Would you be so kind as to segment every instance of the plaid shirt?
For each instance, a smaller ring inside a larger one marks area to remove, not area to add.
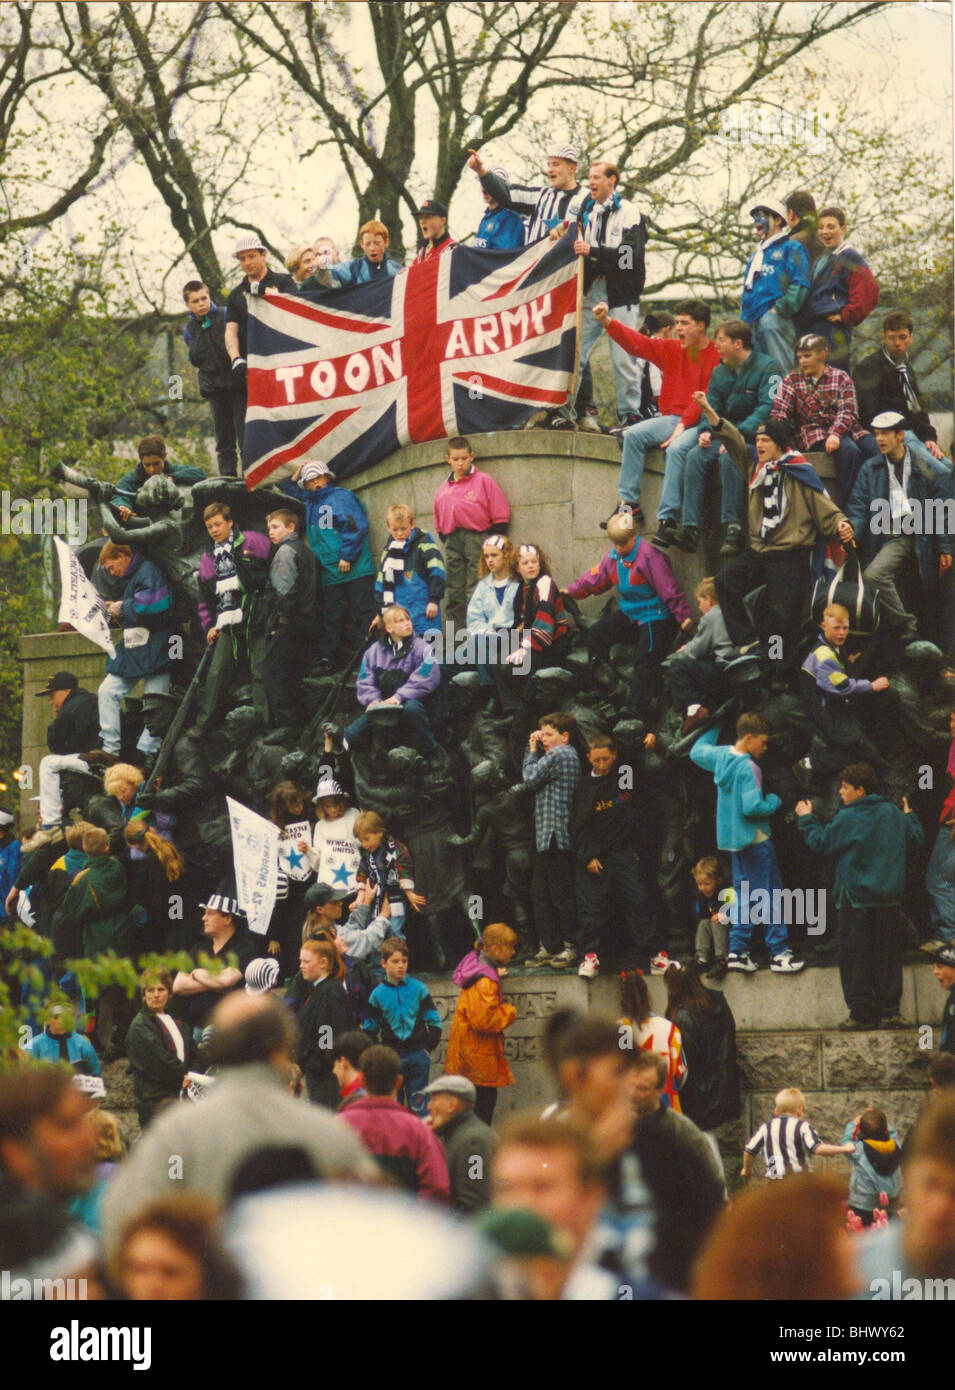
[[[574,799],[580,776],[580,765],[576,750],[569,743],[558,745],[545,753],[529,749],[525,753],[522,772],[524,782],[535,789],[535,846],[539,852],[551,847],[552,837],[558,849],[569,850],[571,846],[569,826]]]
[[[821,377],[815,380],[797,371],[792,372],[783,379],[773,405],[770,419],[786,421],[795,431],[799,447],[805,451],[821,447],[829,433],[859,439],[865,432],[860,425],[856,392],[852,379],[845,371],[827,366]]]

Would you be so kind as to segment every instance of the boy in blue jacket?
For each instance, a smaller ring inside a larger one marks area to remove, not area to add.
[[[427,1097],[422,1094],[429,1078],[431,1060],[430,1056],[441,1040],[441,1023],[434,1002],[426,986],[420,981],[408,976],[409,953],[406,942],[397,936],[383,941],[381,949],[381,962],[387,978],[372,991],[368,1003],[369,1016],[363,1027],[372,1040],[394,1049],[401,1060],[403,1087],[397,1098],[422,1119],[427,1112]]]
[[[718,729],[706,731],[690,750],[690,757],[697,765],[712,771],[717,788],[716,832],[718,849],[731,853],[734,898],[729,908],[730,926],[728,970],[752,973],[758,968],[748,952],[753,921],[761,922],[771,956],[770,969],[775,973],[796,973],[804,968],[804,962],[793,957],[781,908],[782,880],[770,835],[769,817],[782,805],[776,794],[763,795],[760,769],[755,761],[766,752],[770,734],[769,722],[759,713],[743,713],[738,720],[734,745],[717,745]]]
[[[278,488],[304,504],[306,511],[306,539],[319,564],[322,590],[323,626],[316,649],[319,661],[330,665],[334,663],[344,631],[346,649],[353,650],[362,644],[375,615],[374,580],[375,570],[370,547],[368,517],[362,502],[347,488],[337,485],[334,473],[324,461],[311,460],[298,467],[291,478],[280,483]]]
[[[901,810],[876,793],[877,777],[870,765],[856,762],[841,770],[839,792],[843,807],[827,826],[822,824],[807,799],[797,802],[795,809],[801,834],[812,851],[835,856],[834,896],[838,914],[839,964],[842,989],[851,1015],[839,1026],[842,1031],[908,1027],[899,1014],[902,989],[902,937],[897,913],[905,887],[907,850],[925,843],[922,827],[903,796]]]
[[[413,632],[419,636],[440,625],[440,605],[445,593],[446,577],[444,562],[434,537],[416,527],[414,514],[408,505],[398,503],[389,507],[386,514],[386,524],[391,540],[383,553],[375,587],[376,598],[383,609],[396,604],[404,605],[410,614]]]

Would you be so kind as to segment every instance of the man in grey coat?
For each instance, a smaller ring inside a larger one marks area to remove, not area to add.
[[[473,1113],[477,1095],[475,1085],[465,1077],[457,1075],[444,1075],[423,1089],[429,1099],[430,1124],[445,1149],[450,1185],[450,1206],[453,1211],[464,1214],[473,1214],[489,1204],[491,1196],[489,1176],[491,1161],[496,1144],[493,1130]]]
[[[221,1072],[197,1104],[173,1103],[157,1118],[112,1179],[104,1200],[102,1228],[105,1250],[115,1252],[126,1222],[149,1203],[185,1192],[195,1193],[219,1205],[228,1202],[233,1179],[243,1163],[265,1145],[300,1148],[308,1156],[316,1176],[331,1181],[353,1179],[376,1181],[379,1170],[356,1136],[330,1114],[294,1099],[288,1090],[295,1045],[294,1024],[287,1010],[269,996],[237,992],[222,1000],[212,1016],[213,1032],[207,1059]]]

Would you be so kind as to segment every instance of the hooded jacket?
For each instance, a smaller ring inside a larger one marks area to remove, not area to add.
[[[771,308],[791,318],[802,306],[810,287],[810,263],[806,248],[798,241],[786,235],[764,248],[761,269],[750,287],[746,289],[746,280],[753,257],[757,255],[759,247],[755,248],[747,263],[744,279],[740,317],[753,325]]]
[[[906,880],[906,852],[909,844],[920,846],[924,843],[924,831],[915,813],[905,813],[878,794],[868,794],[860,799],[842,807],[826,826],[814,812],[797,818],[797,824],[809,848],[815,852],[835,856],[834,894],[837,907],[845,903],[857,908],[897,906],[901,901]]]
[[[881,1207],[881,1197],[883,1193],[890,1203],[895,1202],[901,1193],[901,1171],[902,1149],[897,1132],[890,1125],[888,1141],[865,1140],[859,1137],[858,1128],[853,1120],[848,1120],[840,1142],[844,1144],[854,1143],[854,1151],[849,1156],[852,1167],[849,1180],[848,1206],[864,1211],[871,1211]]]
[[[86,868],[78,874],[65,895],[57,916],[64,918],[82,934],[83,953],[87,958],[112,949],[119,956],[129,955],[132,946],[132,923],[128,903],[126,875],[122,862],[111,855],[94,855]]]
[[[169,638],[171,631],[172,590],[157,565],[135,552],[123,578],[122,613],[123,643],[117,645],[116,655],[107,664],[107,673],[134,680],[141,677],[168,671],[171,665]],[[147,632],[146,640],[135,645],[129,645],[140,638],[142,628]]]
[[[313,490],[305,489],[288,479],[278,484],[280,490],[302,503],[305,507],[307,540],[321,568],[321,587],[343,584],[355,579],[372,576],[375,572],[369,541],[369,521],[364,505],[349,489],[332,484]],[[344,574],[338,567],[342,559],[352,567]]]
[[[394,603],[406,607],[411,616],[413,631],[417,634],[440,622],[440,615],[433,619],[427,617],[426,610],[429,603],[440,605],[445,593],[446,579],[444,563],[438,546],[430,535],[414,527],[404,545],[404,570],[397,578],[394,588]],[[382,603],[385,585],[384,565],[389,552],[387,546],[383,552],[375,586],[376,602]]]
[[[463,958],[453,973],[453,980],[460,990],[449,1036],[445,1064],[445,1074],[463,1075],[477,1086],[497,1088],[514,1084],[514,1078],[505,1056],[503,1032],[516,1020],[516,1008],[502,1000],[499,972],[480,949],[474,949]]]
[[[775,794],[763,795],[761,772],[756,762],[746,754],[737,753],[732,745],[717,745],[718,729],[714,728],[706,731],[690,749],[690,758],[694,763],[712,772],[717,788],[717,804],[716,821],[717,845],[720,850],[739,851],[753,844],[759,832],[770,838],[770,817],[781,805],[781,799]]]
[[[440,667],[431,648],[421,637],[413,636],[396,645],[388,636],[371,644],[363,655],[356,686],[357,700],[364,706],[383,698],[379,682],[380,676],[385,672],[400,672],[405,678],[388,696],[395,695],[404,703],[412,699],[420,700],[440,685]]]
[[[524,245],[525,228],[523,218],[510,208],[499,207],[494,209],[487,209],[481,219],[473,244],[475,248],[503,250],[518,249]]]

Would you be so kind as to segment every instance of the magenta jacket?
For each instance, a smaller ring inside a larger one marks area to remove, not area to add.
[[[650,543],[641,538],[634,550],[624,561],[629,571],[634,588],[647,582],[665,604],[677,622],[681,623],[692,616],[686,597],[675,579],[668,558]],[[575,600],[604,592],[617,586],[617,554],[612,549],[592,568],[569,585],[566,593]],[[626,613],[628,607],[622,594],[621,606]]]

